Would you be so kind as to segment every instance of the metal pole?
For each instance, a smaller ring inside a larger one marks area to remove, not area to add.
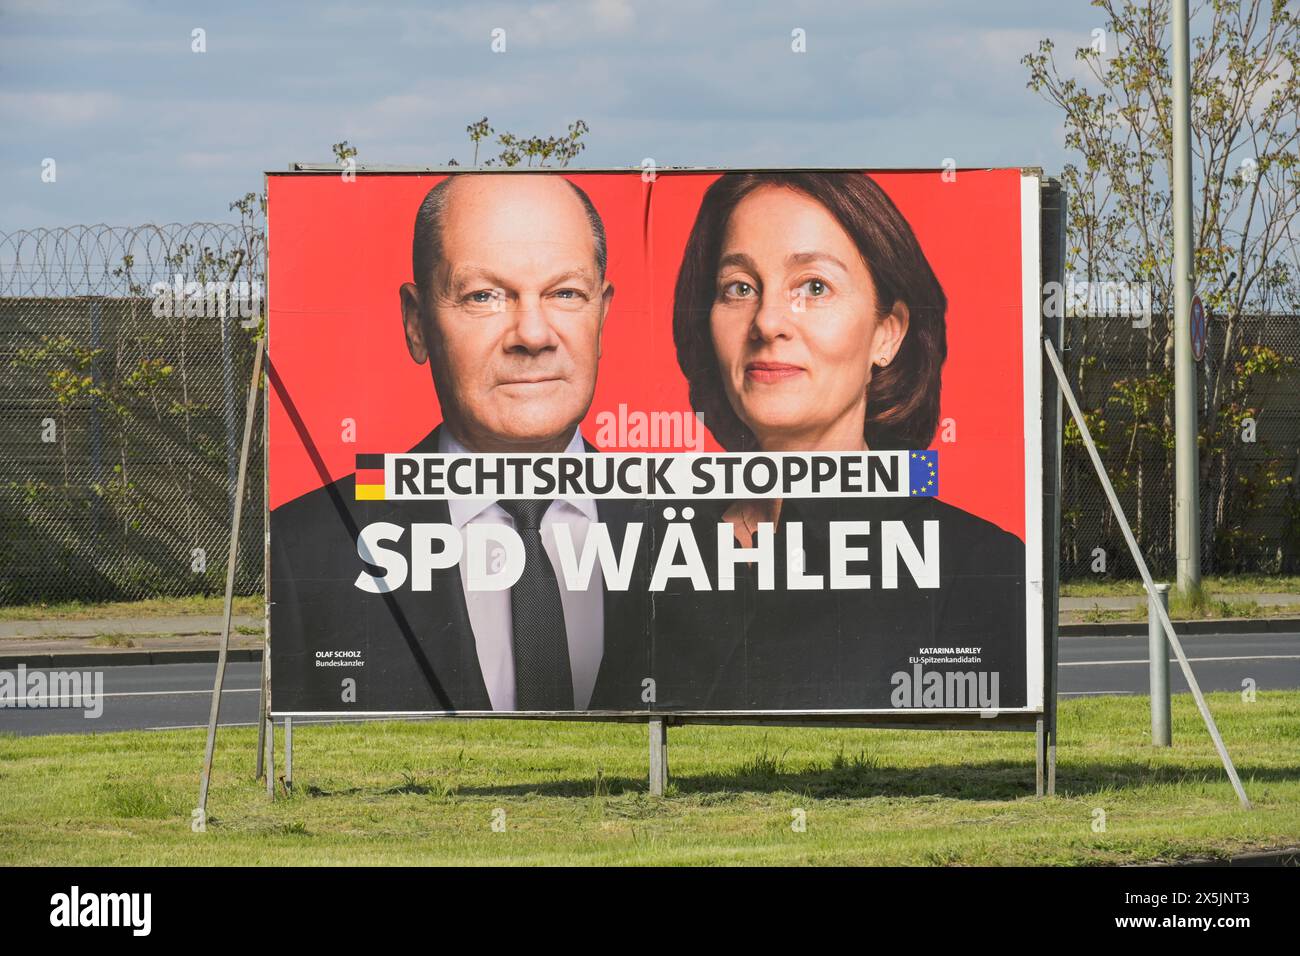
[[[1153,592],[1148,590],[1148,621],[1151,728],[1153,746],[1171,747],[1171,703],[1169,679],[1169,648],[1164,636],[1163,629],[1156,606],[1161,605],[1167,615],[1169,584],[1157,583]]]
[[[1111,483],[1105,471],[1085,420],[1051,341],[1044,338],[1044,348],[1092,462],[1148,593],[1154,589],[1154,583]],[[1243,807],[1250,810],[1251,805],[1224,744],[1166,610],[1158,603],[1153,606],[1159,616],[1167,639],[1179,662],[1182,673],[1187,682],[1226,772]]]
[[[261,669],[257,675],[257,772],[251,778],[259,781],[266,769],[265,761],[266,747],[266,725],[261,717],[266,711],[266,652],[261,653]]]
[[[270,545],[269,486],[269,389],[264,387],[262,404],[263,488],[264,551],[263,570],[264,596],[264,638],[259,677],[258,735],[255,779],[261,779],[264,771],[265,737],[265,722],[259,717],[267,711],[269,684],[268,674],[270,651]]]
[[[1198,591],[1201,583],[1199,520],[1199,457],[1197,445],[1196,369],[1191,342],[1191,305],[1194,277],[1192,201],[1192,180],[1189,29],[1188,0],[1174,0],[1171,11],[1173,43],[1172,58],[1173,153],[1171,171],[1173,202],[1174,259],[1173,270],[1174,311],[1176,586],[1186,595]]]
[[[267,796],[273,800],[275,796],[275,770],[274,747],[274,723],[268,712],[262,718],[265,728],[265,760],[266,788]]]
[[[668,782],[666,722],[662,717],[652,717],[649,722],[649,756],[650,760],[649,777],[649,788],[651,796],[663,796]]]
[[[261,698],[264,706],[261,726],[264,739],[264,758],[266,766],[266,782],[268,796],[273,800],[275,796],[274,755],[274,724],[271,716],[272,694],[270,610],[270,575],[271,563],[270,540],[269,482],[269,381],[264,391],[263,437],[264,441],[263,482],[264,551],[263,571],[264,575],[264,637]],[[269,338],[269,326],[263,334]]]
[[[259,679],[258,731],[255,780],[260,780],[264,772],[265,737],[265,724],[261,717],[266,711],[266,669],[268,665],[266,653],[264,649],[261,661]]]
[[[1046,696],[1046,795],[1055,795],[1058,715],[1059,609],[1060,583],[1060,533],[1063,431],[1063,405],[1060,390],[1056,388],[1043,412],[1048,426],[1043,447],[1051,450],[1047,459],[1052,469],[1044,478],[1049,484],[1044,495],[1049,520],[1045,532],[1048,558],[1044,569],[1050,576],[1048,583],[1050,587],[1045,604],[1047,639],[1044,691]],[[1045,194],[1043,209],[1043,249],[1053,249],[1052,257],[1044,257],[1043,280],[1063,283],[1067,244],[1067,196],[1059,183],[1053,182]],[[1057,348],[1063,351],[1065,339],[1065,309],[1062,304],[1053,323],[1044,323]]]
[[[265,342],[263,338],[258,340],[246,408],[242,450],[240,455],[229,546],[224,609],[224,621],[210,710],[204,762],[200,785],[199,808],[202,818],[206,818],[206,807],[227,658],[232,619],[234,583],[238,553],[240,526],[248,461],[258,388],[261,376]]]

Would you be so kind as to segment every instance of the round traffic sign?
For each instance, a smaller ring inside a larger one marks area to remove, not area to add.
[[[1205,312],[1199,296],[1194,296],[1191,307],[1191,341],[1193,355],[1196,361],[1200,361],[1204,358],[1207,340],[1207,328]]]

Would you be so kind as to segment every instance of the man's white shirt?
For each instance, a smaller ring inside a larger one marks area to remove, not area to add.
[[[603,576],[600,562],[596,562],[586,591],[567,590],[560,569],[553,529],[558,522],[568,525],[576,554],[582,554],[590,524],[599,520],[594,499],[556,499],[547,510],[540,524],[541,539],[557,578],[565,623],[576,710],[585,710],[590,702],[603,653]],[[466,587],[470,572],[467,553],[458,565],[480,667],[494,711],[516,710],[515,668],[513,654],[513,627],[510,590],[472,591]],[[470,524],[492,524],[513,527],[513,520],[497,502],[489,499],[448,499],[450,519],[459,532]],[[469,453],[445,426],[440,430],[438,451],[444,454]],[[577,428],[564,454],[586,454],[586,447]],[[489,567],[495,558],[490,547],[484,557]],[[478,569],[480,574],[487,574],[491,567]]]

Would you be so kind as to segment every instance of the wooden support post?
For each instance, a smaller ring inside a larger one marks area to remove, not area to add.
[[[206,821],[206,806],[209,789],[224,678],[227,663],[233,608],[233,596],[247,467],[258,391],[262,374],[265,341],[264,337],[258,340],[248,395],[241,453],[239,461],[229,546],[224,607],[224,621],[210,710],[204,762],[201,779],[198,808],[200,820]]]

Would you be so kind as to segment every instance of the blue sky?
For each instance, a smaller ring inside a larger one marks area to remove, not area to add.
[[[1037,165],[1056,172],[1065,160],[1060,115],[1027,88],[1020,57],[1050,35],[1064,62],[1103,20],[1085,0],[986,0],[982,2],[708,2],[704,0],[525,2],[186,4],[150,0],[0,1],[0,230],[104,222],[115,225],[231,219],[229,200],[261,186],[261,170],[330,159],[330,144],[346,138],[359,148],[361,162],[432,164],[471,157],[464,126],[486,114],[497,129],[549,135],[582,117],[592,128],[577,166],[633,166],[649,156],[662,165],[749,165],[938,166],[951,156],[962,166]],[[191,52],[191,30],[206,30],[206,53]],[[807,53],[791,52],[791,30],[805,30]],[[491,52],[492,30],[505,30],[506,52]],[[46,157],[57,162],[55,183],[40,180]]]

